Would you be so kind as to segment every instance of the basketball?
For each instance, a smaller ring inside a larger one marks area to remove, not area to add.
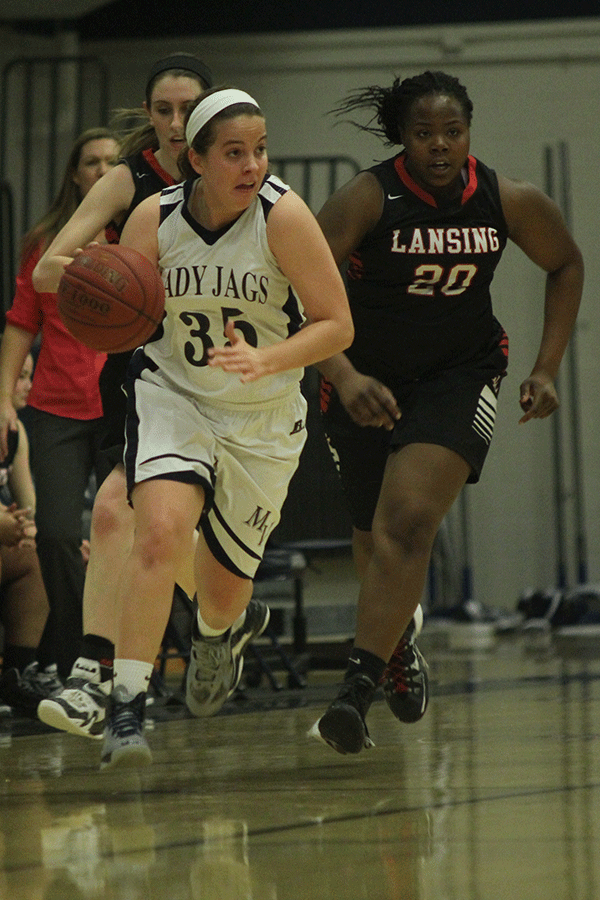
[[[150,338],[163,318],[165,295],[164,286],[157,270],[147,258],[135,250],[118,245],[106,244],[87,249],[73,260],[65,269],[57,290],[59,316],[74,337],[90,348],[109,353],[123,352],[135,349]]]

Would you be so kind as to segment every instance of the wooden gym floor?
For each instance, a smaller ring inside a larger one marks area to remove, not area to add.
[[[432,697],[426,716],[415,725],[399,725],[381,698],[374,703],[368,721],[376,748],[344,758],[305,734],[333,694],[340,671],[309,671],[307,688],[275,691],[261,682],[209,720],[190,719],[180,705],[156,701],[149,711],[153,766],[138,772],[99,773],[99,742],[50,731],[40,724],[7,717],[0,719],[0,897],[4,900],[307,900],[595,900],[600,896],[600,761],[597,742],[600,725],[600,636],[592,626],[575,635],[520,634],[498,637],[468,625],[441,631],[425,629],[420,642],[431,664]]]

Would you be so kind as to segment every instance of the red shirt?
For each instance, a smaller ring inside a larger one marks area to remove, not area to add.
[[[28,399],[28,405],[52,414],[72,419],[87,420],[101,417],[103,413],[98,383],[99,376],[107,355],[91,349],[74,339],[58,315],[56,295],[52,293],[38,293],[32,285],[32,273],[41,255],[41,247],[37,247],[21,266],[16,278],[16,290],[11,309],[6,313],[6,321],[12,325],[36,335],[41,331],[42,337],[41,346]]]

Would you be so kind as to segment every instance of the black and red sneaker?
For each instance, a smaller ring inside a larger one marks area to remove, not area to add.
[[[414,617],[396,648],[381,679],[381,683],[387,704],[396,718],[405,723],[414,723],[422,718],[427,708],[429,696],[428,664],[416,644],[416,639],[420,630]]]

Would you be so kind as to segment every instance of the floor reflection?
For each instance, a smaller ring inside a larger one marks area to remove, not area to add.
[[[543,650],[537,634],[535,648],[525,635],[502,640],[483,650],[451,649],[436,640],[427,648],[434,693],[425,719],[413,726],[399,726],[382,700],[375,702],[368,720],[377,747],[354,758],[341,757],[305,736],[332,685],[311,686],[287,708],[281,695],[269,712],[266,691],[246,714],[242,708],[206,721],[158,716],[150,737],[156,763],[140,773],[99,773],[97,743],[65,735],[0,721],[0,899],[7,900],[316,900],[502,900],[514,896],[537,900],[596,900],[600,893],[600,758],[595,750],[600,724],[600,656],[548,642]]]

